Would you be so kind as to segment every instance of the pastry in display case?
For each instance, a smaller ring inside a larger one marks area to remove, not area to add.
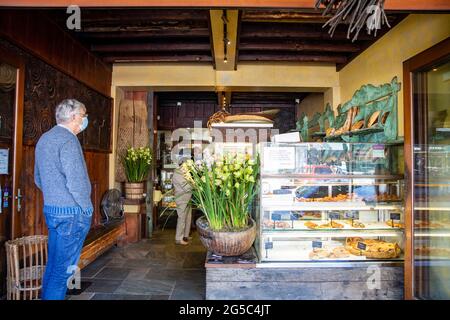
[[[257,244],[260,261],[304,261],[319,260],[323,261],[402,260],[404,243],[403,187],[403,175],[395,160],[402,148],[397,145],[361,143],[261,143],[259,147],[261,162],[259,212],[257,216],[260,231]]]

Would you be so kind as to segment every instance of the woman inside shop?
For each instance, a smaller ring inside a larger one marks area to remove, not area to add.
[[[184,162],[191,159],[189,156],[184,155],[180,158],[179,162],[179,166],[174,172],[172,179],[174,189],[177,214],[178,216],[177,220],[176,233],[175,240],[176,244],[185,245],[189,244],[190,239],[189,234],[191,226],[192,210],[189,202],[192,196],[191,187],[182,171],[181,167]]]

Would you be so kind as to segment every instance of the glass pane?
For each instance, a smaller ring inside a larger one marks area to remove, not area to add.
[[[414,271],[414,288],[416,297],[420,299],[450,299],[450,293],[450,63],[446,62],[415,74],[414,79],[414,184]]]

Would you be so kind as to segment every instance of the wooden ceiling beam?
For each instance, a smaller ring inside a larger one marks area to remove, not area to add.
[[[361,49],[361,45],[350,43],[335,43],[331,42],[315,43],[310,43],[306,41],[296,42],[291,41],[285,42],[247,42],[242,41],[239,45],[241,50],[252,51],[295,51],[300,52],[304,51],[335,52],[357,52]]]
[[[242,18],[242,21],[247,22],[275,22],[298,23],[324,23],[332,16],[322,16],[321,12],[311,13],[304,12],[300,11],[282,10],[244,10]]]
[[[99,24],[103,23],[120,22],[133,23],[137,21],[173,21],[171,22],[180,21],[207,21],[209,10],[203,9],[199,10],[179,9],[122,9],[121,10],[115,9],[110,9],[108,10],[82,10],[82,23],[94,23]],[[62,14],[61,18],[65,18],[66,16]]]
[[[125,2],[127,7],[142,7],[163,8],[179,7],[183,8],[187,7],[192,8],[298,8],[305,8],[310,9],[315,7],[316,0],[163,0],[129,0]],[[447,0],[386,0],[385,7],[386,10],[410,10],[419,11],[442,10],[450,10],[450,2]],[[73,0],[2,0],[0,6],[23,7],[66,7],[73,4]],[[124,0],[77,0],[76,3],[81,7],[124,7]]]
[[[239,61],[276,61],[299,62],[316,62],[339,63],[344,63],[347,61],[347,57],[345,56],[323,55],[319,54],[292,54],[279,54],[257,53],[248,53],[240,53],[239,57]]]
[[[173,54],[163,55],[139,55],[125,54],[123,55],[107,55],[103,57],[103,61],[111,63],[124,62],[211,62],[213,58],[209,55],[203,54],[191,55],[177,55]]]
[[[227,71],[235,70],[236,65],[237,45],[237,40],[238,22],[239,14],[238,10],[210,10],[211,30],[211,43],[213,47],[214,57],[214,63],[216,70]],[[225,22],[223,16],[226,11],[226,18],[227,22]],[[225,39],[229,39],[229,44],[226,43]]]
[[[139,43],[117,44],[95,44],[91,45],[91,51],[96,52],[147,52],[170,51],[180,51],[184,52],[189,51],[204,51],[209,52],[210,48],[210,43],[184,43],[174,42],[172,43]]]
[[[155,38],[173,38],[177,37],[202,38],[209,38],[209,28],[201,28],[203,29],[169,30],[164,30],[142,31],[127,31],[111,32],[107,31],[103,32],[82,32],[78,33],[78,37],[86,39],[132,39]]]
[[[258,38],[263,39],[279,38],[284,39],[304,39],[327,40],[347,40],[347,31],[344,26],[338,28],[332,38],[328,33],[328,29],[322,27],[322,25],[317,24],[300,24],[278,23],[255,23],[243,22],[240,37],[242,39],[254,39]],[[373,36],[361,33],[358,38],[360,40],[372,40]]]
[[[144,22],[137,21],[129,22],[112,23],[104,24],[94,22],[81,24],[81,32],[132,32],[175,31],[186,31],[200,29],[202,30],[208,27],[207,21],[198,22],[194,21],[180,21],[171,23],[166,21],[155,21],[153,22],[148,20]]]

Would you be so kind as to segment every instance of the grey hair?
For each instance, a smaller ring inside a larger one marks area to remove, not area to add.
[[[71,120],[73,116],[77,114],[81,110],[86,110],[86,108],[84,104],[75,99],[66,99],[57,105],[55,112],[56,123],[59,124],[65,123]]]

